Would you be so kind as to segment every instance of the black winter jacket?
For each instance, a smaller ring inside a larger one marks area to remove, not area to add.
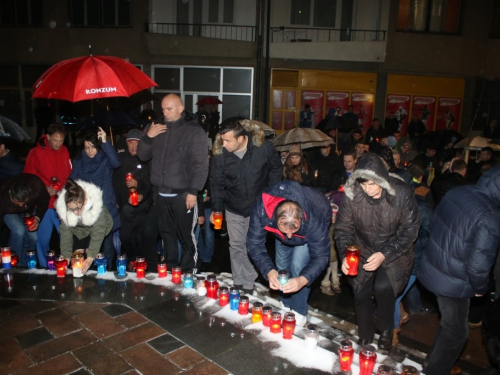
[[[491,169],[483,175],[475,186],[470,185],[454,188],[446,194],[435,211],[431,224],[429,241],[423,255],[421,266],[417,276],[422,284],[429,290],[437,295],[454,298],[470,298],[477,294],[487,293],[490,270],[494,264],[500,244],[500,165]]]
[[[307,244],[310,257],[308,264],[301,270],[300,275],[305,277],[310,285],[318,277],[328,264],[330,253],[329,227],[331,223],[332,214],[330,205],[325,196],[316,189],[304,186],[294,181],[282,181],[264,192],[258,198],[253,208],[247,238],[247,249],[250,256],[263,276],[267,279],[267,273],[276,268],[267,252],[265,244],[267,232],[272,233],[281,242],[289,246],[299,246]],[[305,211],[305,218],[298,232],[294,233],[290,240],[280,231],[274,218],[274,212],[277,205],[285,199],[296,201]]]
[[[363,266],[371,255],[379,251],[386,257],[381,266],[384,267],[393,288],[395,297],[402,292],[406,286],[412,269],[414,258],[414,250],[413,245],[417,237],[420,224],[417,204],[411,187],[405,183],[399,178],[389,174],[380,157],[372,153],[366,153],[358,159],[356,168],[345,185],[345,196],[336,217],[335,232],[335,238],[341,262],[345,257],[345,250],[350,244],[359,246],[361,253],[357,276],[349,280],[355,292],[359,291],[366,282],[373,276],[373,272],[363,270]],[[381,198],[374,199],[365,194],[357,179],[362,178],[373,181],[383,189]]]
[[[455,187],[462,186],[470,184],[470,182],[464,178],[461,174],[454,172],[446,173],[442,175],[435,178],[430,187],[433,195],[435,205],[437,206],[440,202],[446,193],[451,189]]]
[[[244,125],[248,139],[247,151],[242,159],[222,147],[220,134],[218,134],[214,143],[210,175],[210,184],[212,196],[212,211],[218,211],[227,210],[235,214],[245,217],[250,216],[255,199],[267,188],[282,180],[282,164],[279,156],[272,143],[266,140],[264,131],[257,125]]]

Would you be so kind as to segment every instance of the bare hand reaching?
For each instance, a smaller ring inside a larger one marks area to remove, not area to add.
[[[162,124],[152,124],[149,129],[147,133],[147,136],[151,138],[153,138],[160,134],[165,133],[167,130],[167,126]]]

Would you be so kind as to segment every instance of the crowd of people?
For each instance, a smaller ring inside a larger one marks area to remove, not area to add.
[[[299,141],[280,155],[258,124],[227,121],[220,127],[218,112],[208,114],[201,106],[197,114],[186,112],[181,97],[170,93],[161,100],[162,117],[157,118],[149,106],[143,116],[153,120],[144,130],[132,129],[126,135],[124,149],[115,149],[102,128],[84,136],[82,153],[72,162],[63,143],[67,133],[62,125],[50,124],[29,153],[24,168],[4,145],[0,145],[0,175],[3,179],[0,188],[0,220],[11,232],[2,245],[9,245],[18,256],[20,266],[26,266],[26,251],[36,248],[39,267],[47,267],[46,254],[57,230],[61,253],[68,261],[76,250],[85,257],[83,274],[90,268],[98,253],[103,253],[111,270],[117,254],[126,253],[130,270],[137,256],[145,257],[149,271],[156,271],[158,261],[166,261],[168,270],[177,265],[185,272],[211,271],[214,248],[214,213],[222,212],[227,230],[234,287],[251,294],[259,272],[279,294],[282,307],[295,311],[299,326],[307,321],[308,297],[312,283],[323,274],[320,291],[329,296],[342,292],[338,273],[350,274],[346,248],[355,244],[360,252],[357,275],[346,277],[353,291],[360,345],[372,343],[376,329],[380,332],[378,348],[388,350],[397,343],[401,325],[408,321],[408,313],[402,307],[401,299],[406,297],[410,313],[425,313],[429,310],[421,304],[419,291],[423,286],[436,295],[442,317],[438,335],[425,364],[426,374],[448,374],[467,338],[470,300],[488,293],[488,282],[500,243],[500,171],[490,147],[483,148],[474,160],[467,163],[453,147],[456,142],[452,137],[439,145],[422,142],[425,131],[416,116],[409,125],[407,137],[402,137],[392,115],[382,124],[376,117],[366,131],[357,125],[347,133],[341,133],[328,146],[303,150]],[[306,107],[301,119],[304,128],[314,127]],[[27,215],[34,215],[34,225],[28,228],[22,219]],[[334,138],[337,132],[323,131]],[[214,145],[208,149],[207,136]],[[378,305],[375,312],[372,295]],[[269,234],[276,240],[269,244]]]

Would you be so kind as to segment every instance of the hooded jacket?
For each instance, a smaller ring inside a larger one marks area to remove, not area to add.
[[[29,151],[24,170],[24,173],[30,173],[40,177],[46,186],[50,185],[50,179],[53,177],[57,177],[62,187],[64,186],[72,168],[67,148],[64,145],[59,148],[59,150],[55,150],[48,145],[47,136],[43,135],[39,140],[36,147]],[[49,208],[54,208],[54,203],[57,198],[57,195],[50,197]]]
[[[335,239],[340,258],[343,262],[346,248],[350,245],[358,245],[361,252],[357,276],[349,279],[356,293],[373,276],[373,272],[363,270],[363,266],[371,255],[379,251],[386,257],[381,265],[385,270],[393,288],[395,297],[402,292],[406,286],[412,269],[414,258],[414,251],[413,244],[416,240],[420,224],[417,204],[411,187],[405,183],[398,177],[389,174],[380,157],[372,153],[367,153],[359,158],[355,170],[348,180],[345,186],[345,196],[336,217],[335,230]],[[357,178],[371,180],[383,188],[381,198],[374,199],[365,194]]]
[[[329,228],[332,218],[332,210],[326,197],[316,189],[304,186],[294,181],[282,181],[259,195],[252,212],[247,237],[247,249],[250,256],[263,276],[267,279],[267,273],[276,268],[267,252],[265,244],[267,233],[271,233],[280,241],[288,246],[301,246],[307,243],[310,256],[308,264],[302,269],[299,276],[304,276],[308,281],[309,286],[320,275],[327,265],[330,257],[330,247]],[[285,200],[291,200],[297,202],[304,211],[304,219],[300,228],[290,239],[279,230],[273,214],[278,204]]]
[[[417,276],[421,283],[429,290],[437,295],[454,298],[468,298],[487,292],[490,270],[494,264],[500,244],[500,165],[491,169],[483,175],[475,186],[471,185],[463,186],[451,189],[443,198],[434,213],[430,228],[430,237],[423,255],[421,266]]]
[[[121,166],[121,162],[116,151],[108,141],[101,145],[102,149],[97,152],[95,156],[91,159],[83,149],[80,156],[74,160],[73,169],[69,177],[75,180],[79,179],[94,184],[102,190],[102,197],[104,204],[111,215],[112,215],[114,224],[113,231],[120,228],[120,220],[115,193],[112,182],[112,178],[113,170]]]
[[[225,208],[229,211],[244,217],[250,216],[255,199],[265,189],[282,180],[283,167],[279,156],[273,145],[265,139],[265,132],[257,124],[241,124],[246,129],[245,134],[248,138],[247,151],[242,159],[222,147],[222,140],[219,133],[214,142],[211,163],[210,182],[212,197],[212,211],[221,211]]]
[[[61,253],[66,259],[70,259],[73,251],[73,235],[80,239],[90,236],[91,238],[88,250],[88,256],[94,258],[98,254],[104,239],[111,231],[113,227],[113,219],[103,203],[102,196],[102,191],[94,184],[77,179],[76,183],[84,190],[87,201],[84,206],[82,215],[79,216],[68,210],[65,201],[66,189],[62,190],[59,198],[56,203],[55,209],[61,221],[60,230],[61,241],[60,242]]]

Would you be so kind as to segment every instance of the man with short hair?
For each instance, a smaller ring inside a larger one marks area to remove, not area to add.
[[[314,120],[314,112],[311,111],[311,108],[309,104],[305,104],[304,110],[300,112],[300,118],[299,127],[304,128],[314,128],[315,123]]]
[[[384,130],[380,125],[380,121],[376,118],[375,117],[372,121],[372,126],[367,130],[365,139],[370,145],[370,151],[375,152],[377,151],[377,146],[378,148],[381,138],[386,135],[385,134]]]
[[[392,135],[399,130],[399,123],[398,119],[397,119],[394,111],[391,111],[388,117],[385,119],[384,124],[384,129],[386,133],[388,136]]]
[[[314,170],[315,180],[315,187],[324,193],[326,193],[338,189],[335,179],[336,174],[340,173],[342,166],[340,158],[335,151],[332,150],[332,146],[328,145],[320,148],[320,155],[316,158],[312,168]]]
[[[48,208],[38,227],[38,237],[36,247],[39,264],[42,267],[47,267],[46,254],[49,249],[49,245],[54,227],[59,232],[60,221],[54,208],[54,204],[56,200],[58,192],[51,184],[51,178],[57,178],[60,187],[64,187],[65,183],[71,172],[72,168],[68,150],[63,144],[66,134],[64,127],[59,124],[51,124],[47,129],[47,134],[41,137],[38,141],[36,147],[29,152],[26,162],[24,173],[30,173],[36,175],[43,181],[50,196],[51,196]]]
[[[3,139],[0,138],[0,183],[11,177],[15,176],[22,173],[24,169],[24,163],[8,149]]]
[[[369,152],[366,150],[366,146],[367,146],[362,140],[358,140],[355,145],[356,157],[357,158],[361,157],[364,153]]]
[[[210,182],[212,197],[212,213],[209,221],[213,223],[213,212],[225,210],[225,216],[229,240],[229,247],[234,286],[247,292],[252,292],[257,273],[248,257],[246,242],[249,223],[253,205],[258,195],[265,189],[281,180],[283,168],[277,152],[272,143],[265,139],[265,133],[257,124],[249,124],[244,127],[237,120],[226,124],[217,136],[213,148],[213,156],[211,162]]]
[[[155,123],[145,129],[145,133],[137,146],[137,155],[141,161],[151,160],[150,179],[154,191],[153,198],[158,220],[159,228],[166,250],[167,265],[169,269],[180,264],[183,271],[196,273],[200,263],[196,243],[194,239],[198,215],[197,208],[197,193],[203,189],[208,173],[207,145],[206,134],[199,125],[194,114],[186,112],[181,98],[175,94],[169,94],[163,98],[161,104],[163,115],[159,123]],[[178,258],[178,238],[182,246],[182,252],[180,262]]]
[[[467,164],[464,160],[460,159],[454,159],[451,163],[449,173],[444,173],[436,178],[435,178],[430,187],[436,206],[438,205],[447,192],[451,189],[455,187],[471,184],[465,177],[467,172]]]
[[[357,114],[354,113],[354,108],[352,104],[348,106],[348,109],[346,113],[344,113],[343,117],[351,123],[351,125],[358,126],[358,118]]]
[[[311,284],[321,273],[327,265],[330,257],[330,246],[329,229],[332,219],[332,210],[326,197],[314,188],[303,186],[296,182],[287,180],[279,183],[264,192],[258,197],[251,215],[247,239],[248,253],[262,274],[269,281],[270,289],[281,290],[280,299],[284,306],[291,309],[296,313],[301,314],[297,318],[297,326],[305,324],[308,307],[307,302]],[[268,253],[265,245],[267,234],[273,234],[275,238],[276,260],[276,267]],[[283,286],[278,280],[278,270],[287,270],[292,277]]]
[[[469,163],[467,174],[469,181],[473,183],[477,182],[485,169],[488,169],[495,165],[493,158],[492,160],[493,153],[493,149],[488,146],[482,148],[479,156],[476,160]]]
[[[42,180],[38,177],[32,174],[22,173],[7,180],[0,186],[0,229],[5,224],[10,230],[9,245],[19,258],[18,266],[26,266],[26,260],[25,258],[27,250],[35,249],[39,224],[43,218],[48,208],[50,196]],[[24,223],[23,219],[26,214],[30,214],[34,215],[34,222],[32,228],[28,228]]]

